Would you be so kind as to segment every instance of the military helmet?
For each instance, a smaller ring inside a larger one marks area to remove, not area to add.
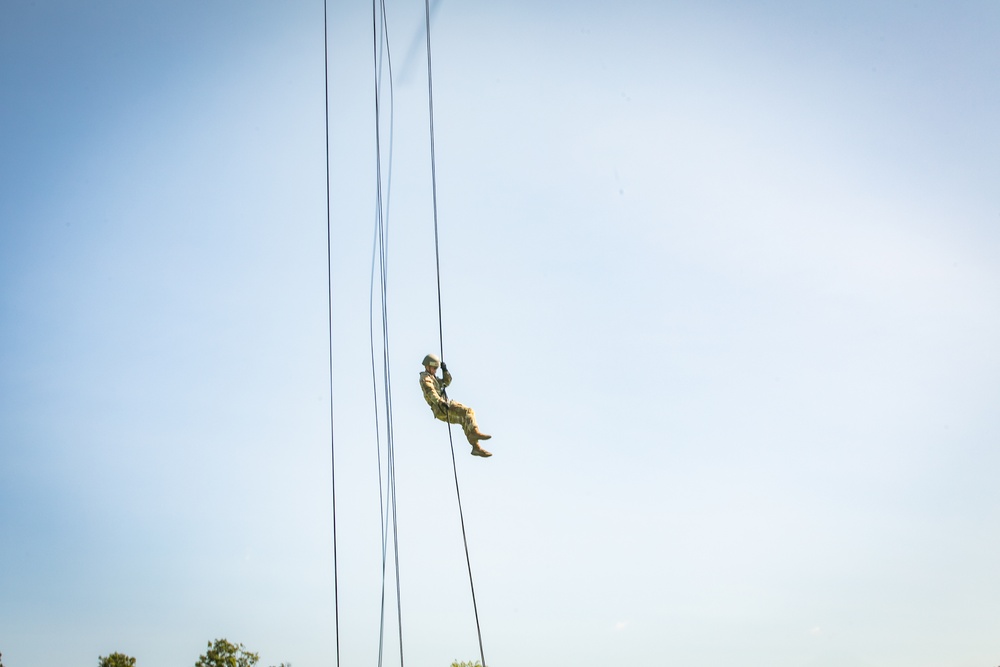
[[[440,359],[437,355],[433,354],[429,354],[424,357],[422,364],[425,366],[431,366],[437,369],[441,364]]]

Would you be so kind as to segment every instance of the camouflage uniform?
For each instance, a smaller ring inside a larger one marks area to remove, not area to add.
[[[426,370],[420,373],[420,382],[425,400],[431,408],[434,415],[439,420],[461,425],[468,440],[475,448],[479,448],[478,441],[482,434],[478,431],[478,427],[473,409],[457,402],[446,399],[445,388],[451,384],[452,376],[447,370],[442,370],[443,378],[439,378]]]

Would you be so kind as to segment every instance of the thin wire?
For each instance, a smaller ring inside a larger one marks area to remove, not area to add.
[[[376,226],[373,247],[369,313],[373,384],[375,395],[376,427],[380,489],[383,487],[379,420],[378,385],[374,349],[374,283],[376,256],[378,261],[381,305],[383,407],[385,412],[386,458],[385,503],[380,490],[380,522],[382,534],[382,584],[381,589],[378,663],[381,667],[384,654],[387,550],[389,526],[392,525],[393,557],[396,588],[397,614],[401,667],[404,663],[398,540],[398,519],[396,499],[394,456],[394,434],[393,430],[388,313],[388,211],[391,186],[393,133],[393,86],[386,13],[384,0],[373,0],[372,11],[373,45],[373,58],[375,73],[376,212]],[[383,192],[381,129],[382,125],[382,93],[383,53],[389,80],[389,133],[388,166],[384,199]]]
[[[328,289],[327,302],[328,310],[329,384],[330,408],[331,484],[334,586],[335,620],[335,666],[340,667],[339,617],[339,587],[337,537],[336,480],[334,421],[333,351],[332,263],[331,204],[329,98],[329,57],[328,0],[324,0],[324,98],[326,185],[327,274]]]
[[[474,585],[466,531],[457,471],[457,465],[450,419],[447,426],[455,483],[455,487],[464,547],[468,572],[479,646],[481,658],[481,665],[485,667],[486,663],[484,655],[482,636]],[[446,406],[446,418],[448,409]]]
[[[371,365],[377,461],[379,485],[380,520],[382,555],[380,606],[380,616],[377,666],[382,667],[384,640],[385,618],[385,588],[387,535],[388,529],[385,509],[388,499],[383,503],[382,491],[384,484],[382,476],[381,443],[380,439],[381,429],[379,417],[380,411],[375,352],[374,301],[375,271],[381,240],[381,186],[380,165],[378,93],[380,84],[380,71],[376,66],[375,91],[375,103],[376,181],[376,198],[375,217],[376,221],[373,238],[369,298],[369,324]],[[375,5],[373,0],[372,18],[373,24],[373,45],[376,39]]]
[[[425,18],[429,119],[429,127],[433,214],[438,310],[439,340],[440,358],[444,361],[443,325],[438,215],[437,196],[436,163],[434,124],[432,64],[430,20],[430,0],[425,0]],[[448,416],[446,402],[446,421],[453,467],[456,494],[474,612],[482,666],[486,667],[481,628],[476,597],[463,512],[453,437],[450,420]]]
[[[378,382],[377,377],[375,353],[374,298],[375,273],[376,261],[380,240],[380,227],[376,223],[374,233],[372,251],[369,302],[370,358],[371,365],[377,461],[379,488],[379,500],[382,554],[381,569],[380,618],[378,648],[378,667],[382,667],[384,641],[385,619],[385,583],[386,577],[388,520],[385,507],[388,503],[388,497],[384,502],[382,493],[385,483],[382,476],[381,433]],[[379,219],[381,208],[379,205],[376,210],[376,220]]]
[[[375,425],[377,466],[378,470],[380,520],[382,545],[380,615],[377,667],[382,667],[385,620],[385,591],[387,535],[388,529],[385,508],[386,502],[383,502],[382,491],[384,484],[382,470],[379,411],[379,399],[375,355],[374,326],[374,294],[376,255],[378,244],[378,229],[376,225],[375,236],[373,240],[370,282],[369,305],[370,352]]]

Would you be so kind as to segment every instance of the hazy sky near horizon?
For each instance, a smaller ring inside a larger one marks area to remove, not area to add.
[[[486,657],[490,667],[657,665],[795,667],[983,667],[1000,661],[1000,418],[1000,5],[990,2],[576,2],[568,6],[441,0],[432,25],[445,356],[456,378],[450,395],[476,409],[495,456],[484,461],[456,450]],[[0,13],[0,646],[7,667],[89,664],[116,650],[135,656],[139,667],[193,665],[211,638],[226,637],[261,653],[261,664],[333,665],[334,645],[322,4],[272,0],[153,3],[5,0]],[[479,658],[445,430],[429,413],[416,382],[420,359],[438,345],[422,2],[386,4],[395,84],[388,293],[399,523],[403,647],[407,665],[433,667]],[[375,181],[371,5],[332,3],[329,18],[333,363],[342,665],[376,663],[381,557],[368,324]],[[385,660],[398,661],[393,624]]]

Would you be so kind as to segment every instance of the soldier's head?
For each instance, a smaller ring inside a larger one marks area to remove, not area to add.
[[[425,367],[429,373],[435,373],[440,366],[440,360],[438,356],[434,354],[429,354],[424,357],[423,362],[422,362]]]

